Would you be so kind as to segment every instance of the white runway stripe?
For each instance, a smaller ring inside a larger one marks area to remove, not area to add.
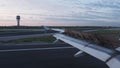
[[[4,50],[0,50],[0,52],[12,52],[25,51],[30,51],[43,50],[48,50],[61,49],[70,49],[75,47],[54,47],[52,48],[37,48],[25,49],[14,49]]]

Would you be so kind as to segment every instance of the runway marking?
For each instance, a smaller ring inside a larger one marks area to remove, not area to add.
[[[54,47],[52,48],[37,48],[25,49],[14,49],[4,50],[0,50],[0,52],[12,52],[25,51],[30,51],[43,50],[48,50],[61,49],[70,49],[75,47]]]

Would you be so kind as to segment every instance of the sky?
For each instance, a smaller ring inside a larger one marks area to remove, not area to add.
[[[43,25],[52,26],[120,26],[120,0],[0,0],[0,26],[11,26],[16,25],[16,16],[19,15],[21,16],[21,25],[28,26],[39,26]]]

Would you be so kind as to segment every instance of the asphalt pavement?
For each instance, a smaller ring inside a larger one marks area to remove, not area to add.
[[[41,45],[25,46],[6,46],[2,47],[0,46],[1,49],[0,50],[0,68],[108,68],[105,64],[97,59],[92,57],[93,56],[87,55],[85,55],[78,58],[75,58],[73,55],[80,50],[77,50],[79,49],[74,48],[71,46],[67,44],[54,44],[56,45],[50,44],[52,45]],[[7,52],[3,51],[3,53],[1,50],[14,50],[16,49],[29,49],[29,50],[13,51],[5,51]],[[37,50],[35,50],[33,49],[37,48]],[[46,49],[46,48],[50,48],[51,49]],[[33,50],[31,50],[32,48]]]
[[[4,37],[13,36],[26,35],[38,34],[51,33],[56,33],[56,31],[49,30],[47,31],[24,31],[12,32],[2,32],[0,33],[0,37]]]

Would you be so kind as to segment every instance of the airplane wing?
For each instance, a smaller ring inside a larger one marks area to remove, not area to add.
[[[82,53],[86,53],[94,57],[95,57],[100,60],[104,62],[111,68],[120,68],[120,54],[118,53],[114,50],[103,47],[96,44],[94,44],[78,39],[77,39],[67,35],[59,33],[55,34],[54,33],[54,37],[57,37],[55,38],[63,41],[73,46],[74,47],[75,47],[80,50],[79,52],[74,55],[77,56],[78,56],[82,54]]]

